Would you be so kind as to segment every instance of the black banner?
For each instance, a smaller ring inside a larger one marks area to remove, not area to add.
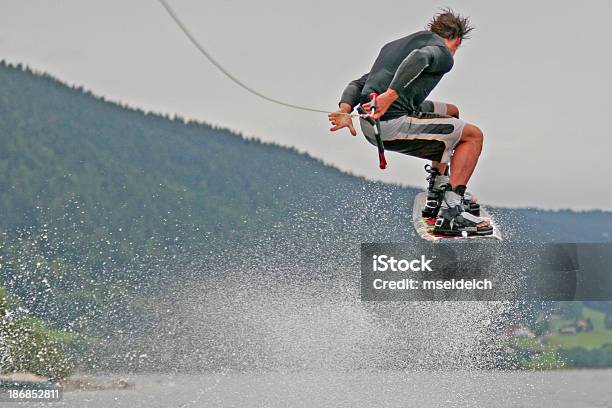
[[[365,243],[361,245],[361,299],[365,301],[470,301],[525,300],[560,301],[587,300],[612,300],[612,244],[554,244],[487,242],[435,243],[424,242],[418,245]]]

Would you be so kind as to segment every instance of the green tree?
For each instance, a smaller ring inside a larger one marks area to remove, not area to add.
[[[60,332],[52,330],[41,321],[27,317],[17,317],[10,310],[6,297],[6,291],[0,287],[0,372],[29,372],[43,376],[55,378],[64,378],[72,372],[73,366],[67,358],[63,350],[63,346],[71,337]]]

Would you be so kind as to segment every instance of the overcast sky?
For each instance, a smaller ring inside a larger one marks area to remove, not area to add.
[[[611,62],[609,23],[612,7],[610,0],[570,1],[525,1],[447,0],[438,5],[428,1],[228,1],[168,0],[198,38],[223,65],[249,85],[272,97],[324,109],[333,109],[346,83],[368,71],[382,44],[423,28],[438,6],[450,6],[470,16],[477,29],[456,55],[454,68],[441,82],[429,98],[458,104],[463,118],[485,131],[485,148],[470,188],[482,201],[498,205],[585,209],[598,208],[612,209],[612,188],[609,180],[612,143]],[[47,72],[71,84],[80,84],[100,95],[149,110],[172,113],[227,127],[264,140],[298,148],[342,169],[371,178],[424,187],[424,160],[388,153],[389,169],[379,171],[375,149],[360,136],[353,138],[347,132],[331,134],[325,114],[295,111],[260,100],[231,83],[193,48],[156,0],[0,0],[0,58]]]

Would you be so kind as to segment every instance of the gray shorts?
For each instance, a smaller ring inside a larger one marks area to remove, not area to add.
[[[422,106],[423,110],[430,110],[428,112],[417,113],[381,122],[381,136],[385,149],[421,158],[445,163],[449,162],[454,149],[459,142],[465,124],[462,120],[446,115],[446,104],[427,101]],[[372,144],[376,145],[373,126],[360,117],[361,128],[367,140]],[[429,102],[430,106],[424,106]]]
[[[420,105],[419,110],[422,112],[433,113],[443,115],[448,115],[447,108],[447,104],[443,102],[432,101],[430,100],[426,100]]]

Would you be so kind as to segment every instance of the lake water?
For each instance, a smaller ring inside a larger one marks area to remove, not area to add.
[[[362,371],[344,372],[322,371],[249,373],[218,373],[185,375],[138,374],[112,377],[126,379],[134,386],[128,389],[65,392],[63,401],[46,406],[84,408],[137,407],[308,407],[495,407],[612,407],[612,370],[564,370],[542,372],[451,371],[406,372],[398,371]],[[9,404],[16,406],[45,406],[44,404]]]

